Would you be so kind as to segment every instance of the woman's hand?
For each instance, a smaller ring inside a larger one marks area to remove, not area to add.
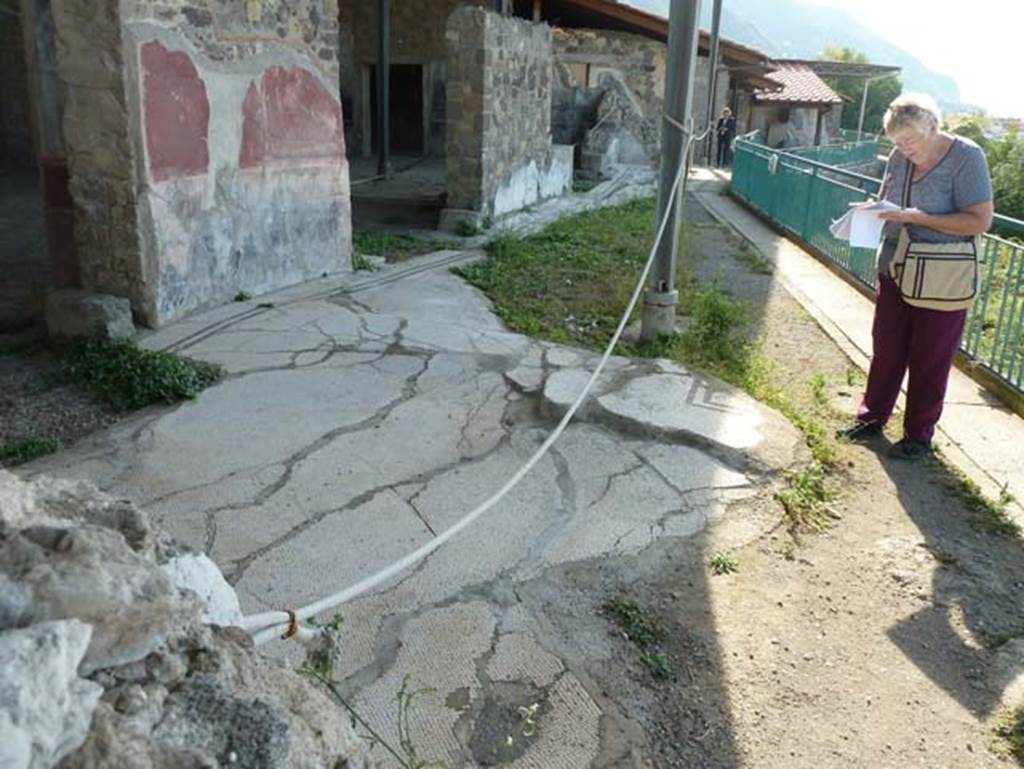
[[[891,221],[903,224],[923,224],[923,218],[927,215],[922,211],[914,207],[909,209],[902,209],[898,211],[883,211],[878,214],[879,218],[885,221]]]
[[[969,206],[957,213],[938,215],[928,214],[918,209],[904,209],[897,211],[879,212],[878,217],[885,221],[894,221],[903,224],[912,224],[930,228],[948,234],[966,236],[973,236],[986,232],[991,225],[993,217],[993,205],[991,201]]]

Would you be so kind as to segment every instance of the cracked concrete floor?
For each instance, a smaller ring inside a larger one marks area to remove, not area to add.
[[[505,330],[482,295],[448,272],[440,258],[437,269],[389,267],[373,285],[354,292],[294,290],[260,312],[224,307],[154,333],[144,343],[220,363],[230,372],[225,381],[177,408],[148,410],[32,467],[30,471],[89,478],[107,491],[135,499],[173,536],[213,556],[238,591],[245,611],[298,606],[342,588],[387,565],[450,526],[507,480],[539,445],[581,388],[597,356],[528,339]],[[512,493],[467,531],[390,584],[345,606],[339,682],[371,725],[396,740],[396,695],[407,675],[412,689],[423,689],[410,720],[420,756],[458,767],[502,764],[550,769],[607,765],[608,733],[630,717],[611,709],[552,641],[542,604],[521,601],[518,587],[542,583],[569,565],[635,557],[657,543],[689,540],[728,516],[731,504],[758,494],[805,452],[799,434],[783,418],[730,387],[667,362],[614,358],[587,406],[554,448]],[[518,708],[538,704],[537,733],[505,745]],[[294,661],[298,647],[276,642],[269,650]]]

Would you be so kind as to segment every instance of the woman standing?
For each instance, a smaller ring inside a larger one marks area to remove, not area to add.
[[[889,271],[903,227],[914,242],[951,243],[970,240],[989,229],[993,216],[992,187],[984,151],[972,141],[940,130],[940,113],[929,97],[906,95],[892,102],[884,118],[884,130],[895,146],[888,161],[880,197],[905,208],[884,214],[883,240],[878,253],[878,287],[873,328],[873,354],[866,390],[855,425],[841,434],[858,441],[878,435],[894,409],[904,375],[909,370],[903,439],[890,448],[890,455],[911,460],[930,454],[932,438],[942,410],[949,375],[963,331],[967,310],[926,309],[908,304]]]
[[[724,107],[716,125],[717,150],[716,159],[717,168],[726,167],[731,164],[731,146],[736,134],[737,121],[729,107]]]

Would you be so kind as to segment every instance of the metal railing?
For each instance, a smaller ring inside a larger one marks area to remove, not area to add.
[[[872,137],[862,141],[846,141],[819,146],[785,149],[788,153],[824,164],[839,167],[859,165],[878,160],[879,150],[879,143]]]
[[[873,250],[850,247],[848,243],[834,238],[829,229],[831,223],[847,211],[850,203],[862,201],[879,192],[881,180],[853,172],[790,150],[779,151],[745,140],[737,140],[735,149],[731,189],[736,196],[872,289],[876,282],[875,254]],[[1019,395],[1024,395],[1024,227],[1024,221],[997,215],[992,232],[983,237],[982,275],[978,299],[968,316],[961,350],[974,363],[985,368]],[[831,161],[835,154],[826,154]]]

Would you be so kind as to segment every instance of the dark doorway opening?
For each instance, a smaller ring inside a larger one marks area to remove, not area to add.
[[[421,154],[425,151],[424,128],[423,67],[419,65],[400,64],[390,66],[389,103],[389,133],[390,147],[393,153]],[[371,145],[374,152],[378,149],[379,134],[377,112],[377,66],[370,66],[370,87]]]
[[[30,68],[26,59],[23,20],[17,4],[0,7],[0,114],[0,334],[34,324],[40,317],[45,293],[51,284],[52,273],[47,244],[45,217],[40,180],[39,159],[34,145],[31,122],[32,107],[29,95]]]

